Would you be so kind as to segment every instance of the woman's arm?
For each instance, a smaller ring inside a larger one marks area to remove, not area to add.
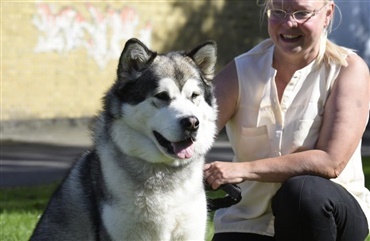
[[[342,67],[334,85],[326,105],[324,114],[323,122],[316,148],[326,153],[326,164],[322,174],[330,178],[338,177],[347,164],[352,155],[359,143],[366,127],[367,118],[369,114],[370,88],[370,81],[369,70],[365,62],[359,56],[352,54],[347,57],[348,67]]]
[[[218,106],[218,120],[217,124],[218,132],[222,130],[226,124],[227,121],[232,118],[236,110],[239,92],[238,87],[238,78],[235,63],[235,61],[232,61],[224,68],[218,73],[214,79],[215,90],[215,94]]]
[[[334,84],[332,91],[326,104],[319,138],[315,149],[298,152],[283,156],[258,160],[250,162],[226,163],[228,162],[215,162],[205,165],[205,176],[208,183],[214,188],[218,188],[221,184],[230,183],[239,183],[248,180],[252,180],[264,182],[283,182],[293,176],[307,174],[321,176],[327,178],[334,178],[338,176],[347,164],[355,149],[359,143],[366,125],[367,117],[369,113],[370,89],[370,82],[369,69],[363,60],[355,54],[348,57],[348,66],[342,68]],[[226,123],[227,120],[222,119],[222,124]],[[226,104],[222,108],[227,109]]]

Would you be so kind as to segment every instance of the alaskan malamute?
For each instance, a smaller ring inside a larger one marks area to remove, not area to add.
[[[205,42],[189,52],[172,52],[163,55],[153,52],[137,39],[131,39],[126,44],[120,58],[117,71],[117,79],[104,98],[103,110],[98,117],[93,131],[94,149],[87,153],[78,160],[64,181],[51,199],[30,240],[77,241],[100,240],[104,241],[141,240],[146,241],[201,240],[205,239],[207,213],[205,192],[203,185],[203,167],[205,154],[211,148],[216,130],[217,109],[211,82],[213,77],[216,58],[216,44],[211,41]]]

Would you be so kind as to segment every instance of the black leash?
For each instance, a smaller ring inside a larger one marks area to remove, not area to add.
[[[239,203],[242,198],[241,193],[241,188],[238,186],[234,184],[223,184],[225,185],[221,185],[219,189],[223,190],[227,195],[225,197],[221,198],[217,198],[211,199],[210,197],[207,201],[207,208],[209,212],[214,211],[218,209],[223,208],[229,207],[238,203]]]

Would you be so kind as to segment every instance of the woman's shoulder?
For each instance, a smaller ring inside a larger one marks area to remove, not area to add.
[[[346,94],[352,90],[354,95],[358,94],[363,91],[368,91],[370,84],[370,77],[369,68],[364,60],[358,55],[353,52],[348,54],[346,58],[347,66],[341,66],[335,82],[337,86],[342,86]]]
[[[341,68],[341,72],[348,72],[352,74],[358,75],[364,75],[364,77],[368,79],[370,78],[369,69],[369,68],[366,62],[358,55],[353,51],[352,50],[348,50],[348,54],[346,57],[347,66],[345,66]]]

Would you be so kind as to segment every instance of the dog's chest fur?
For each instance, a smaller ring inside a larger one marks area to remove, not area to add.
[[[190,163],[186,166],[182,167],[172,167],[165,165],[152,164],[136,158],[126,157],[122,158],[122,153],[118,153],[104,145],[100,154],[103,178],[107,185],[110,200],[102,205],[102,217],[104,225],[113,240],[132,240],[140,235],[142,240],[183,240],[183,230],[188,228],[182,226],[190,222],[197,223],[197,220],[204,220],[205,216],[204,206],[206,202],[202,185],[202,160]]]

